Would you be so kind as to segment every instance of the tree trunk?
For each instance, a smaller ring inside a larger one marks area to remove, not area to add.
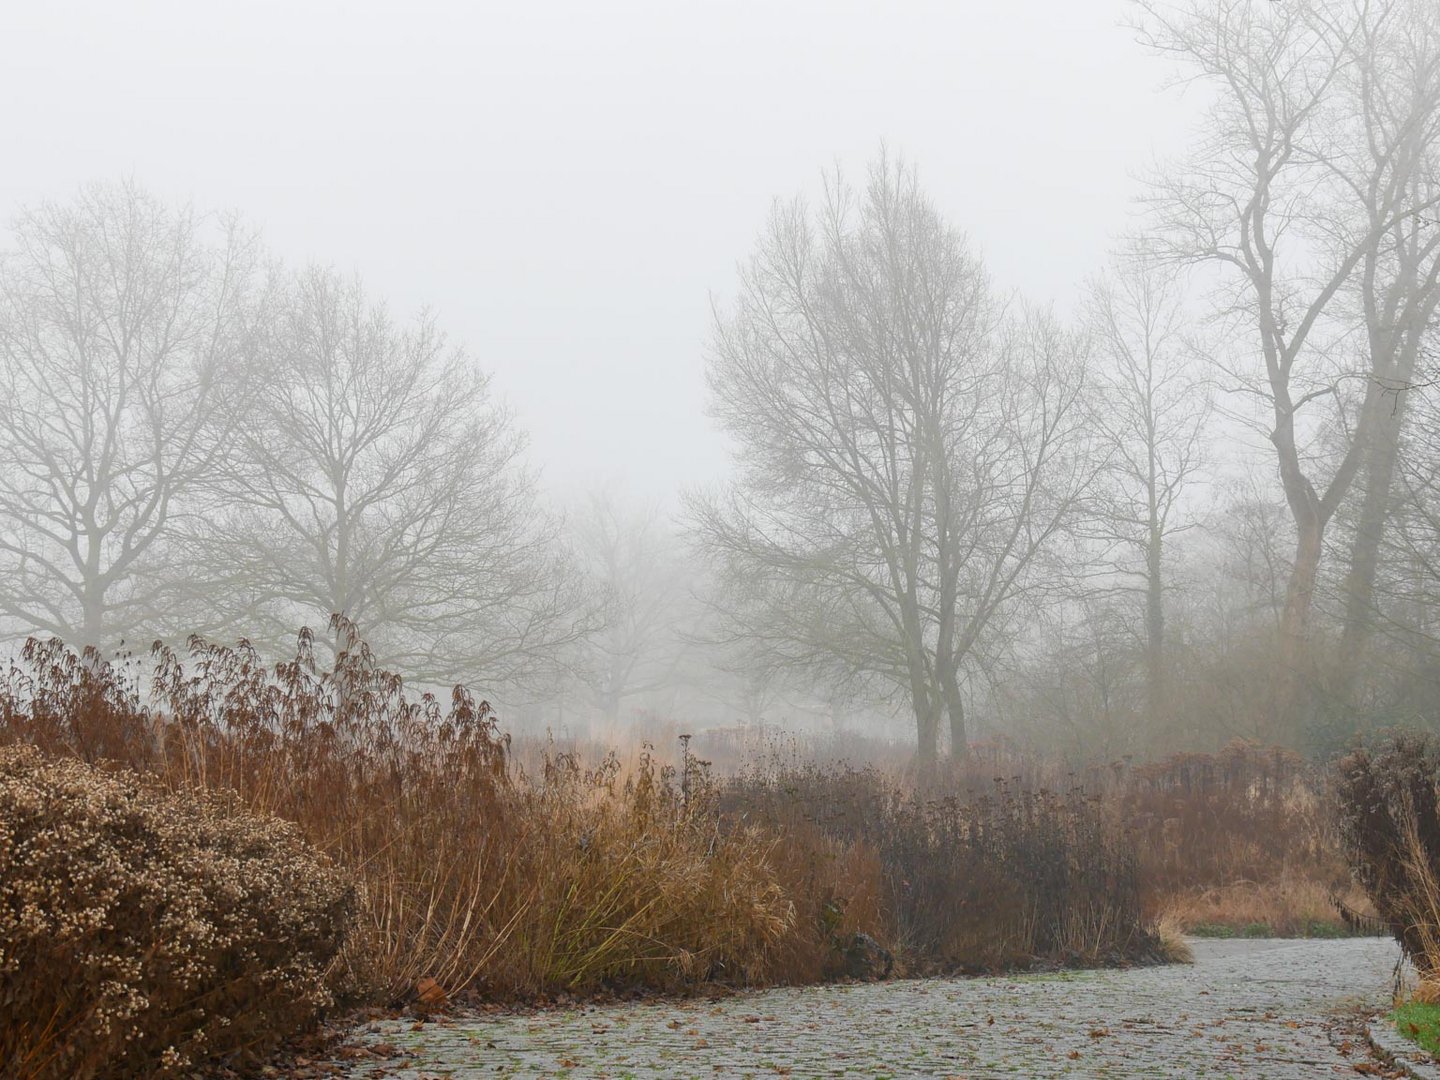
[[[932,689],[924,648],[924,638],[919,608],[912,585],[903,600],[902,615],[905,655],[912,706],[916,722],[917,736],[917,756],[922,772],[929,772],[938,758],[939,701]],[[916,577],[912,572],[908,580],[913,583]]]
[[[1386,526],[1392,504],[1391,495],[1398,458],[1408,393],[1419,357],[1421,334],[1409,327],[1396,338],[1372,333],[1372,353],[1390,347],[1391,362],[1377,365],[1376,380],[1385,390],[1377,394],[1372,386],[1364,458],[1364,491],[1345,584],[1344,617],[1338,666],[1338,692],[1343,702],[1354,704],[1355,686],[1375,624],[1374,590]]]
[[[103,641],[106,606],[103,587],[87,583],[82,601],[81,622],[79,629],[80,641],[66,643],[79,650],[90,647],[100,650],[108,643]]]
[[[963,760],[968,752],[968,740],[964,704],[954,668],[947,668],[940,676],[940,688],[950,726],[950,758],[955,761]]]
[[[1275,689],[1274,721],[1277,736],[1295,746],[1300,734],[1300,692],[1303,679],[1309,670],[1309,641],[1310,619],[1323,547],[1324,520],[1315,514],[1309,514],[1297,523],[1297,548],[1280,625],[1279,664]]]
[[[1398,455],[1400,406],[1397,402],[1395,419],[1387,421],[1377,432],[1366,465],[1365,486],[1345,584],[1344,617],[1338,660],[1338,692],[1343,701],[1354,705],[1355,685],[1375,624],[1374,592],[1384,534],[1391,506],[1391,492]]]
[[[1155,737],[1163,718],[1166,705],[1166,673],[1164,663],[1165,625],[1163,601],[1162,554],[1163,538],[1157,526],[1152,523],[1147,549],[1146,621],[1147,710],[1151,738]]]
[[[912,702],[917,731],[917,758],[923,772],[931,769],[938,760],[938,745],[939,713],[938,702],[922,677],[917,681],[912,674]]]
[[[940,756],[940,712],[934,696],[927,691],[922,691],[914,706],[914,719],[916,725],[917,754],[922,769],[932,769]]]

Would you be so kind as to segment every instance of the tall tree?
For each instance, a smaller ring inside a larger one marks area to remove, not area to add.
[[[187,209],[171,209],[131,184],[91,186],[68,204],[46,204],[21,215],[14,228],[14,249],[0,261],[0,605],[12,631],[53,633],[76,645],[104,647],[172,630],[186,578],[172,543],[178,524],[210,482],[233,431],[235,415],[223,403],[243,400],[251,362],[257,250],[254,238],[232,223],[207,221]]]
[[[1360,501],[1344,589],[1344,619],[1339,657],[1340,695],[1349,702],[1376,622],[1375,593],[1411,392],[1426,339],[1440,304],[1440,210],[1433,209],[1440,198],[1440,11],[1434,4],[1396,4],[1358,25],[1350,46],[1353,61],[1345,71],[1348,95],[1353,99],[1356,127],[1365,134],[1360,161],[1371,183],[1356,194],[1370,227],[1384,227],[1381,242],[1366,250],[1359,269],[1358,298],[1373,382],[1379,389],[1366,403],[1373,415],[1363,417],[1355,438],[1363,460],[1357,480]]]
[[[1166,547],[1173,534],[1189,526],[1183,502],[1205,459],[1207,428],[1213,411],[1209,390],[1194,374],[1189,348],[1183,336],[1186,327],[1180,284],[1173,272],[1138,253],[1120,257],[1110,275],[1093,283],[1088,294],[1087,321],[1093,344],[1092,378],[1095,428],[1107,450],[1109,486],[1096,523],[1109,551],[1129,549],[1111,565],[1120,578],[1136,581],[1144,599],[1146,710],[1151,731],[1156,731],[1166,704]]]
[[[491,396],[487,379],[461,349],[451,347],[428,315],[402,328],[354,281],[314,267],[295,276],[276,307],[264,345],[266,378],[252,395],[213,519],[222,524],[199,537],[239,626],[270,644],[289,638],[301,622],[324,626],[332,614],[345,615],[384,662],[425,681],[471,681],[490,690],[512,689],[554,675],[559,649],[585,628],[584,596],[557,543],[558,525],[538,505],[532,477],[521,463],[523,439]]]
[[[1422,0],[1299,0],[1283,4],[1249,0],[1188,0],[1178,5],[1141,0],[1143,38],[1214,90],[1206,132],[1191,163],[1156,182],[1154,247],[1171,258],[1217,264],[1224,279],[1215,292],[1219,315],[1235,325],[1258,364],[1237,363],[1229,373],[1260,402],[1297,536],[1283,619],[1275,711],[1293,725],[1326,529],[1373,448],[1385,440],[1379,430],[1393,402],[1392,379],[1403,344],[1378,339],[1412,323],[1423,290],[1433,288],[1436,194],[1422,179],[1440,131],[1431,79],[1434,8]],[[1348,436],[1338,458],[1317,448],[1317,436],[1342,429]]]
[[[966,752],[961,670],[992,621],[1029,584],[1034,560],[1072,514],[1083,475],[1070,455],[1077,437],[1080,367],[1077,340],[1037,312],[1006,320],[978,260],[919,190],[913,170],[880,160],[860,194],[835,177],[813,216],[801,202],[776,207],[755,254],[741,272],[741,293],[732,311],[717,316],[708,374],[716,413],[739,448],[740,478],[726,493],[692,502],[698,537],[721,570],[721,605],[733,637],[749,641],[758,662],[904,695],[913,712],[921,762],[936,759],[942,720],[950,720],[952,753]]]

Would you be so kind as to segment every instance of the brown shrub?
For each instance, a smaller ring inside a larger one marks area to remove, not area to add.
[[[1129,771],[1111,785],[1134,835],[1138,854],[1144,864],[1147,889],[1162,893],[1179,893],[1197,887],[1207,888],[1241,881],[1262,882],[1299,877],[1330,882],[1345,879],[1346,871],[1329,811],[1325,768],[1311,764],[1290,750],[1236,741],[1217,754],[1182,753]]]
[[[1440,970],[1440,748],[1427,736],[1399,732],[1384,739],[1374,752],[1361,746],[1339,762],[1337,793],[1343,848],[1356,877],[1373,905],[1424,978],[1433,978]]]
[[[1335,935],[1367,928],[1347,926],[1342,908],[1365,917],[1368,906],[1357,894],[1343,855],[1333,810],[1332,780],[1326,768],[1288,750],[1236,740],[1216,754],[1184,753],[1142,766],[1113,765],[1104,776],[1092,769],[1091,780],[1128,825],[1139,861],[1145,911],[1154,918],[1164,914],[1185,929],[1206,932],[1265,933],[1281,936]]]
[[[48,760],[32,747],[0,747],[0,999],[6,1019],[0,1026],[0,1057],[10,1078],[148,1076],[239,1051],[263,1051],[287,1034],[307,1025],[330,1000],[324,976],[354,918],[354,891],[346,877],[319,858],[291,825],[245,813],[229,799],[166,794],[130,772],[106,772],[76,760]]]

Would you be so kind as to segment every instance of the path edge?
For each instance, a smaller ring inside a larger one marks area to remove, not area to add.
[[[1367,1041],[1375,1051],[1387,1058],[1414,1080],[1440,1080],[1440,1066],[1417,1059],[1415,1055],[1417,1048],[1415,1044],[1394,1030],[1393,1026],[1384,1016],[1374,1016],[1365,1021],[1365,1033]]]

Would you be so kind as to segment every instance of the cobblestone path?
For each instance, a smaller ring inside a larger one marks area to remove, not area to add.
[[[766,991],[710,1001],[605,1006],[508,1016],[462,1017],[413,1029],[408,1021],[373,1024],[361,1040],[412,1051],[413,1057],[351,1065],[352,1077],[607,1077],[611,1078],[766,1077],[1195,1077],[1280,1080],[1357,1075],[1346,1054],[1361,1063],[1365,1056],[1332,1035],[1333,1015],[1343,1008],[1386,1001],[1398,950],[1386,939],[1334,941],[1198,941],[1194,966],[971,979],[924,980]]]

